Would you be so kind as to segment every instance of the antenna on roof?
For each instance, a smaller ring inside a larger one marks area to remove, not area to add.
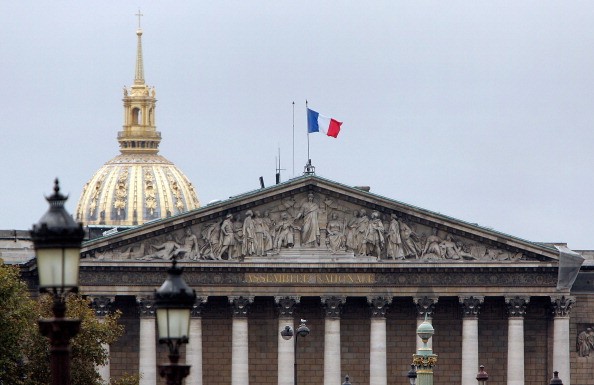
[[[281,181],[281,171],[283,171],[286,169],[281,168],[281,162],[280,151],[280,147],[278,147],[278,156],[277,158],[275,168],[276,166],[276,184],[279,184]]]

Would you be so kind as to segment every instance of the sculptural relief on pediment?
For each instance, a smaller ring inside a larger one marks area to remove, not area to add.
[[[206,221],[116,249],[95,253],[96,258],[108,260],[167,260],[173,258],[184,261],[204,262],[209,261],[244,261],[255,260],[288,261],[297,260],[306,255],[318,255],[322,259],[340,258],[355,261],[405,262],[518,261],[528,259],[521,253],[494,247],[469,238],[407,219],[398,212],[386,210],[378,211],[318,193],[309,192],[299,194],[238,212],[230,210],[223,211],[219,218]]]

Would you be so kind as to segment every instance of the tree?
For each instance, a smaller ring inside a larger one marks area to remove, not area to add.
[[[18,267],[0,264],[0,384],[23,385],[45,385],[50,383],[49,354],[49,340],[40,335],[37,322],[40,317],[51,318],[52,297],[48,295],[41,295],[37,302],[30,298],[25,283],[20,279]],[[71,385],[103,385],[96,368],[107,363],[108,353],[101,345],[115,342],[123,333],[123,326],[118,324],[119,312],[108,315],[99,320],[90,306],[89,300],[79,295],[68,295],[66,317],[81,319],[80,333],[71,341],[72,352],[71,373]],[[133,377],[128,378],[126,383],[134,384]]]
[[[18,267],[5,265],[0,261],[0,384],[11,384],[18,385],[25,384],[27,370],[25,350],[32,345],[37,327],[37,320],[39,316],[37,305],[30,297],[26,286],[19,276]]]

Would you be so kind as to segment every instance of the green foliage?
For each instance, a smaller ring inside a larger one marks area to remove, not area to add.
[[[0,384],[23,385],[45,385],[51,382],[49,363],[49,340],[40,335],[37,322],[40,317],[51,318],[52,297],[48,295],[41,296],[37,302],[30,298],[25,284],[20,280],[18,268],[0,264]],[[123,326],[118,324],[119,312],[105,316],[102,320],[97,318],[87,299],[77,295],[70,295],[67,299],[67,317],[81,320],[80,332],[71,342],[71,381],[72,385],[104,385],[95,367],[106,364],[108,356],[101,344],[112,344],[123,334]],[[117,385],[129,385],[125,382]]]
[[[37,319],[39,315],[36,304],[30,297],[25,283],[20,280],[18,267],[3,264],[0,260],[0,383],[19,385],[24,384],[27,369],[26,356],[22,353],[24,348],[32,345],[32,340],[36,338],[37,328]]]
[[[139,385],[140,380],[140,376],[137,374],[134,375],[126,374],[125,375],[116,380],[114,379],[110,380],[110,385]]]

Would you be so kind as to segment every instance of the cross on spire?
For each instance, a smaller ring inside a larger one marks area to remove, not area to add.
[[[138,29],[141,29],[141,17],[144,16],[141,12],[139,7],[138,13],[134,15],[137,16],[138,16]]]

